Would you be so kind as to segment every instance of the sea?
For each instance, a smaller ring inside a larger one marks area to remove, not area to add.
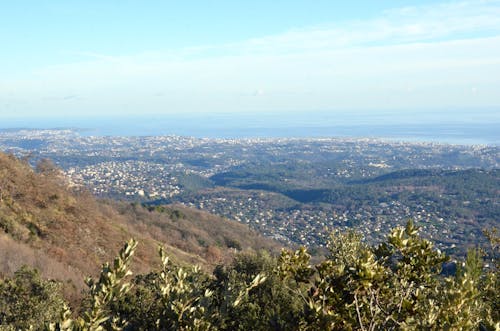
[[[328,113],[303,113],[238,114],[182,114],[129,116],[73,117],[60,118],[48,117],[36,117],[28,119],[16,118],[0,118],[0,130],[23,128],[34,129],[74,129],[84,136],[152,136],[173,135],[203,138],[223,138],[227,139],[258,138],[373,138],[397,141],[426,142],[468,145],[500,145],[500,120],[498,116],[491,118],[480,117],[468,119],[437,116],[393,116],[389,114],[373,116],[355,114],[343,115]]]

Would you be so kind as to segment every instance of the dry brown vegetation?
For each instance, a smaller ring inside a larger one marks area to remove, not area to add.
[[[234,252],[263,249],[278,252],[280,248],[278,244],[256,233],[245,225],[180,205],[161,206],[145,208],[135,204],[122,204],[115,207],[126,219],[130,227],[144,231],[151,237],[158,241],[163,242],[187,252],[203,257],[210,263],[219,262],[227,262],[232,257]]]
[[[45,277],[69,281],[77,291],[83,289],[82,279],[84,275],[95,275],[103,263],[110,260],[126,240],[134,236],[140,243],[136,255],[133,268],[138,272],[146,272],[159,263],[157,252],[158,243],[164,245],[174,260],[181,264],[196,263],[208,269],[221,262],[228,262],[236,251],[265,249],[275,251],[279,249],[278,244],[257,234],[244,225],[181,206],[168,206],[147,209],[137,204],[122,203],[110,201],[98,201],[85,190],[71,188],[53,167],[45,161],[34,171],[27,163],[0,152],[0,275],[10,275],[24,264],[37,267]]]

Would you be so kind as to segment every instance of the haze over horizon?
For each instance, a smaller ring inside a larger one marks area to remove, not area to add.
[[[500,122],[500,1],[360,1],[339,4],[331,1],[254,1],[247,3],[228,1],[205,2],[117,1],[102,2],[95,0],[75,3],[60,1],[17,1],[4,4],[0,16],[1,23],[0,38],[4,46],[0,56],[0,122],[15,119],[19,122],[31,118],[73,118],[108,116],[162,116],[172,114],[226,114],[230,115],[300,113],[355,114],[381,118],[395,115],[416,120],[423,114],[445,121],[469,121]]]

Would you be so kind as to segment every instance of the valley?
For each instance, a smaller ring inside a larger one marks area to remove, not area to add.
[[[283,138],[263,139],[204,139],[174,136],[136,137],[101,137],[83,136],[74,130],[12,130],[0,133],[0,149],[22,157],[29,157],[33,165],[42,159],[49,158],[62,169],[73,187],[87,187],[96,197],[143,203],[150,206],[178,204],[199,209],[246,224],[266,236],[288,245],[324,246],[329,232],[334,228],[358,230],[371,243],[381,242],[390,228],[412,219],[439,248],[453,255],[463,255],[468,247],[484,240],[482,229],[496,227],[500,213],[499,200],[499,147],[487,145],[462,146],[445,144],[398,142],[373,139],[334,138],[288,139]]]

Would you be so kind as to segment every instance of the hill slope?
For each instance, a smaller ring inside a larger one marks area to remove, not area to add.
[[[157,255],[157,244],[165,245],[168,252],[178,263],[197,263],[209,268],[218,263],[231,259],[235,251],[264,249],[276,251],[279,247],[276,243],[262,237],[241,224],[181,206],[164,206],[146,209],[140,205],[107,201],[98,201],[85,190],[71,188],[51,165],[43,164],[35,171],[27,164],[11,156],[0,153],[0,274],[11,274],[23,264],[38,267],[45,277],[73,281],[77,288],[82,287],[82,275],[95,274],[103,262],[111,260],[126,240],[134,236],[140,243],[134,263],[134,269],[142,273],[159,262]]]

